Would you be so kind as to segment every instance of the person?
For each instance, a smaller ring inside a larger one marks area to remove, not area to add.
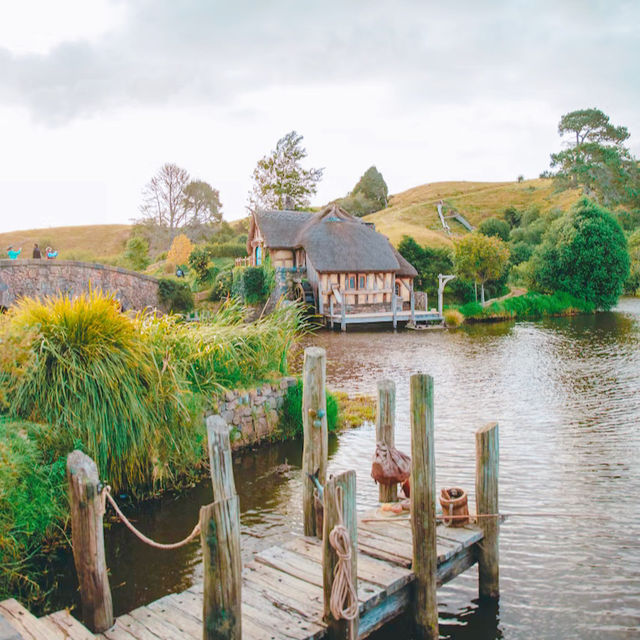
[[[19,250],[15,251],[11,245],[8,248],[7,253],[10,260],[16,260],[20,254],[21,252],[21,248],[17,248]]]
[[[41,259],[41,252],[39,247],[37,243],[35,243],[34,246],[32,256],[33,259]]]
[[[57,257],[58,253],[58,252],[53,250],[50,246],[48,246],[45,251],[46,258],[49,260],[55,259]]]

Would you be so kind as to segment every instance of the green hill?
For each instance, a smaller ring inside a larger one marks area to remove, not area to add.
[[[377,230],[388,236],[393,244],[397,245],[405,234],[413,237],[421,244],[432,246],[450,246],[453,242],[444,232],[437,213],[436,205],[442,199],[449,208],[454,208],[475,226],[488,217],[501,217],[508,206],[524,209],[532,205],[537,205],[543,213],[555,208],[566,210],[579,198],[579,191],[566,191],[555,194],[552,179],[535,179],[521,182],[441,182],[422,185],[392,196],[386,209],[367,216],[363,220],[374,222]],[[465,233],[464,226],[453,220],[448,221],[454,235]]]
[[[23,251],[21,258],[30,258],[34,242],[38,243],[42,249],[50,246],[57,250],[61,259],[73,259],[91,261],[112,258],[123,251],[132,229],[130,225],[94,225],[57,227],[0,233],[0,257],[6,257],[4,253],[9,245],[16,247],[22,247]]]

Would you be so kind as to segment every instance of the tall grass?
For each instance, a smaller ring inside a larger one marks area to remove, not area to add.
[[[62,296],[42,302],[24,298],[4,319],[0,333],[7,359],[17,364],[0,379],[6,406],[13,416],[51,425],[38,435],[41,448],[62,456],[78,445],[97,461],[102,477],[117,488],[136,493],[163,486],[202,463],[204,434],[202,410],[223,389],[239,386],[248,387],[286,372],[288,351],[296,339],[300,318],[296,307],[278,309],[275,314],[249,325],[243,323],[244,308],[233,304],[226,305],[208,323],[181,323],[176,316],[140,315],[133,317],[122,314],[112,296],[93,291],[72,300]]]

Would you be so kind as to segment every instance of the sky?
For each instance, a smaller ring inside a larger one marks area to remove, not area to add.
[[[640,157],[640,86],[637,67],[640,56],[640,2],[608,0],[460,0],[456,2],[352,0],[224,0],[1,0],[0,15],[0,231],[65,225],[127,223],[138,216],[142,189],[163,163],[172,161],[219,190],[226,220],[244,217],[255,163],[274,148],[278,139],[293,129],[304,136],[307,167],[324,167],[324,176],[312,204],[320,205],[346,194],[370,165],[378,166],[393,194],[424,183],[446,180],[516,180],[519,174],[532,179],[549,167],[549,154],[562,148],[556,129],[562,113],[595,106],[609,115],[613,123],[629,127],[631,152]]]

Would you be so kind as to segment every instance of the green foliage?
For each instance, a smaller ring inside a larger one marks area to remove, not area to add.
[[[294,438],[303,436],[302,409],[303,383],[301,379],[297,379],[296,385],[289,386],[284,398],[282,416],[280,424],[280,430],[285,438]],[[329,432],[334,432],[338,430],[339,412],[339,407],[336,395],[327,390],[326,394],[327,416],[327,423]]]
[[[207,282],[209,278],[209,256],[206,250],[201,247],[195,247],[189,256],[188,263],[191,269],[195,272],[198,283],[203,284]]]
[[[631,295],[638,295],[640,292],[640,229],[637,229],[634,233],[630,235],[628,242],[630,261],[630,273],[624,285],[624,292]]]
[[[301,162],[307,155],[306,149],[301,144],[303,137],[292,130],[278,141],[275,149],[268,155],[259,160],[253,174],[253,187],[249,197],[249,208],[253,210],[262,209],[284,209],[299,210],[309,205],[311,196],[315,195],[318,183],[322,177],[323,169],[302,169]]]
[[[226,298],[232,294],[233,274],[232,268],[221,272],[216,275],[213,287],[209,296],[209,301],[218,301]]]
[[[162,307],[166,309],[171,313],[184,313],[193,309],[194,305],[193,295],[187,283],[185,282],[170,278],[163,278],[159,280],[159,301]]]
[[[53,535],[66,513],[66,499],[65,460],[61,459],[52,462],[49,456],[40,451],[30,436],[30,431],[39,426],[20,422],[11,422],[0,415],[0,600],[11,597],[17,597],[27,603],[41,595],[39,585],[29,577],[29,562],[40,553],[42,544]]]
[[[575,188],[582,188],[586,195],[607,206],[622,204],[640,205],[640,172],[637,161],[622,143],[630,137],[626,127],[612,125],[607,115],[596,109],[584,109],[565,114],[560,120],[558,131],[560,135],[570,134],[570,146],[562,151],[551,155],[551,167],[557,169],[554,178],[558,189]]]
[[[547,233],[544,242],[533,256],[533,286],[544,292],[563,291],[584,299],[601,309],[609,309],[615,304],[629,275],[629,258],[626,239],[619,224],[608,211],[585,198],[578,202],[567,215],[554,222]]]
[[[207,253],[210,258],[223,257],[229,257],[233,258],[238,257],[244,257],[247,255],[246,242],[241,242],[237,240],[228,241],[217,243],[209,243],[206,248]]]
[[[509,223],[504,220],[500,220],[499,218],[491,217],[482,221],[478,227],[478,231],[483,234],[490,237],[497,237],[506,242],[509,240],[510,228]]]
[[[520,225],[522,213],[517,209],[513,206],[508,206],[504,211],[503,216],[511,228],[514,228]]]
[[[149,253],[149,245],[146,239],[138,235],[134,235],[129,238],[125,251],[125,258],[130,268],[140,271],[144,270],[150,264]]]
[[[533,246],[522,241],[518,241],[510,245],[510,261],[511,265],[516,266],[529,260],[533,254],[534,248]]]
[[[266,301],[270,294],[275,282],[270,272],[272,271],[269,264],[266,261],[265,264],[258,267],[237,267],[233,269],[233,276],[232,295],[249,304],[257,304]]]
[[[348,196],[338,201],[343,208],[353,215],[360,217],[387,207],[388,197],[388,188],[381,173],[377,170],[375,166],[371,166],[358,181],[354,188]]]
[[[379,205],[374,201],[368,198],[362,193],[353,193],[343,198],[338,200],[337,203],[350,214],[356,217],[362,217],[376,211],[380,210]]]
[[[472,302],[462,306],[458,309],[467,319],[479,321],[486,320],[504,320],[518,318],[539,318],[547,316],[557,316],[574,315],[578,313],[591,313],[595,310],[595,306],[581,298],[577,298],[565,292],[557,292],[551,295],[530,292],[524,295],[505,299],[483,308],[480,304]]]
[[[221,204],[218,190],[213,188],[206,181],[196,180],[190,182],[183,187],[183,206],[186,212],[186,218],[185,222],[186,226],[194,228],[199,226],[219,224],[222,220]]]

